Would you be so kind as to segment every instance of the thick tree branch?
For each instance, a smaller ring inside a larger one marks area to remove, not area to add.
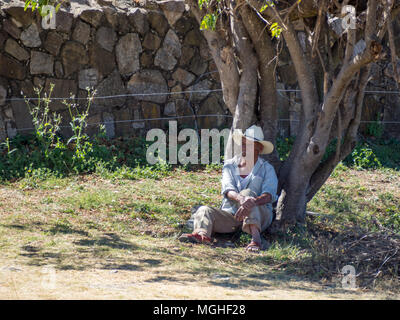
[[[258,71],[257,73],[258,63],[257,58],[252,44],[243,22],[242,22],[241,17],[235,14],[231,14],[230,19],[232,38],[241,64],[240,66],[242,71],[240,77],[238,98],[233,123],[234,128],[246,129],[254,118],[255,112],[255,107],[257,91]],[[231,12],[233,11],[234,2],[230,2]],[[237,3],[241,6],[241,1]]]
[[[263,126],[264,135],[267,140],[275,142],[278,128],[278,118],[277,97],[275,73],[275,63],[273,63],[276,53],[271,40],[267,32],[264,24],[253,9],[246,5],[241,7],[240,12],[241,15],[246,24],[244,24],[256,51],[258,61],[260,100],[259,105],[259,109]],[[268,159],[277,170],[281,164],[276,148],[273,153],[267,157]]]
[[[282,30],[282,34],[285,40],[291,56],[296,72],[301,93],[303,104],[303,112],[306,120],[309,120],[313,118],[314,109],[317,104],[318,106],[318,99],[319,100],[314,76],[311,71],[311,66],[307,60],[302,48],[296,32],[293,27],[292,23],[289,20],[286,24],[286,30]],[[276,11],[271,10],[270,14],[275,14]],[[279,16],[279,13],[276,14]]]
[[[340,146],[340,154],[338,157],[338,148],[334,154],[332,154],[325,161],[318,166],[310,180],[310,185],[307,194],[307,202],[311,200],[318,191],[327,180],[338,163],[346,158],[354,148],[356,143],[358,129],[361,119],[362,107],[364,99],[365,89],[368,83],[369,74],[371,69],[371,65],[369,65],[360,71],[361,73],[359,85],[352,88],[353,94],[349,91],[349,104],[351,99],[357,89],[356,98],[356,107],[354,111],[354,118],[350,122],[345,133],[343,145]],[[346,116],[342,122],[348,121]],[[340,132],[341,128],[337,130]],[[341,137],[340,133],[339,137]]]
[[[236,109],[237,101],[239,90],[239,70],[232,46],[229,42],[229,39],[215,31],[204,30],[202,35],[204,35],[213,58],[219,72],[223,93],[224,101],[231,113],[234,114]],[[186,1],[190,6],[191,11],[200,25],[204,14],[204,12],[199,9],[197,0],[188,0]]]
[[[347,32],[347,40],[345,52],[345,57],[343,63],[343,64],[347,64],[350,63],[350,60],[353,55],[356,41],[356,30],[354,29],[349,29]]]

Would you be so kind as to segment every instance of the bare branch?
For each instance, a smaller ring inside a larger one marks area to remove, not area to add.
[[[356,39],[356,30],[352,29],[349,28],[347,32],[347,40],[345,52],[345,57],[343,63],[343,64],[347,64],[349,63],[352,56],[353,56]]]
[[[397,60],[396,49],[393,31],[392,19],[390,13],[388,14],[387,23],[387,28],[389,39],[389,44],[391,55],[391,60],[393,68],[394,73],[394,77],[396,82],[397,89],[399,89],[399,83],[400,81],[398,72],[397,67]],[[387,7],[393,6],[393,0],[386,0],[386,3]]]
[[[376,0],[368,0],[367,14],[365,32],[365,39],[367,46],[369,45],[372,40],[372,38],[376,31],[376,19],[377,5]]]
[[[318,13],[318,17],[315,29],[315,31],[313,39],[313,44],[312,48],[311,55],[313,58],[315,55],[315,51],[318,45],[319,37],[321,28],[322,20],[323,13],[325,12],[326,2],[326,0],[323,0]]]

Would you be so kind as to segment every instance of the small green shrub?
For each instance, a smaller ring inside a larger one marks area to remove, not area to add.
[[[5,181],[23,179],[22,186],[36,187],[39,181],[51,176],[64,177],[69,175],[95,172],[102,176],[117,179],[157,178],[169,174],[173,167],[164,161],[151,165],[147,164],[146,151],[149,144],[143,137],[124,140],[120,139],[111,140],[107,139],[104,125],[100,126],[99,133],[93,137],[89,137],[86,132],[88,116],[92,99],[95,93],[88,91],[88,97],[86,106],[78,105],[63,101],[67,107],[71,118],[70,124],[73,134],[66,142],[59,134],[61,119],[59,114],[50,112],[51,94],[55,85],[51,85],[49,94],[42,93],[42,88],[35,88],[38,98],[35,104],[26,101],[27,105],[32,116],[34,128],[33,133],[24,135],[18,134],[12,139],[6,139],[0,146],[0,180]]]
[[[25,4],[24,11],[26,11],[29,7],[33,12],[36,8],[37,9],[40,15],[44,17],[45,16],[50,13],[44,10],[44,6],[50,5],[55,6],[55,10],[57,13],[61,5],[64,0],[25,0]]]
[[[251,242],[252,238],[253,237],[249,234],[243,232],[242,234],[241,232],[239,239],[237,243],[237,245],[241,247],[241,246],[245,246],[249,244]]]
[[[277,138],[276,143],[276,148],[279,154],[281,162],[287,159],[294,143],[295,139],[295,137],[290,136],[292,137],[280,138],[282,137]]]
[[[19,187],[23,189],[26,188],[36,188],[38,187],[40,182],[47,180],[57,178],[55,179],[63,177],[59,174],[60,173],[55,172],[48,168],[30,168],[26,170],[24,178],[22,179],[20,185],[19,183]]]
[[[382,165],[378,158],[372,149],[368,145],[360,144],[355,147],[355,148],[352,152],[344,161],[347,165],[356,167],[360,169],[381,168]]]

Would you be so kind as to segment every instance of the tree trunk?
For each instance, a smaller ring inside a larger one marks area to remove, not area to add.
[[[276,218],[284,229],[289,225],[293,225],[297,222],[304,223],[304,213],[306,209],[306,201],[307,177],[310,173],[299,174],[301,169],[299,164],[294,163],[293,168],[286,177],[285,181],[281,184],[280,195],[278,201],[276,210],[277,214]]]

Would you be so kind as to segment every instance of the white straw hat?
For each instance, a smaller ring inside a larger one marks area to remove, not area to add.
[[[261,150],[261,154],[267,154],[271,153],[274,149],[274,148],[273,144],[269,141],[265,141],[264,139],[264,135],[262,130],[260,126],[252,125],[252,126],[245,130],[244,134],[241,129],[235,129],[233,135],[233,139],[236,144],[241,145],[242,141],[241,138],[244,137],[249,140],[254,141],[261,143],[264,147],[262,151]]]

